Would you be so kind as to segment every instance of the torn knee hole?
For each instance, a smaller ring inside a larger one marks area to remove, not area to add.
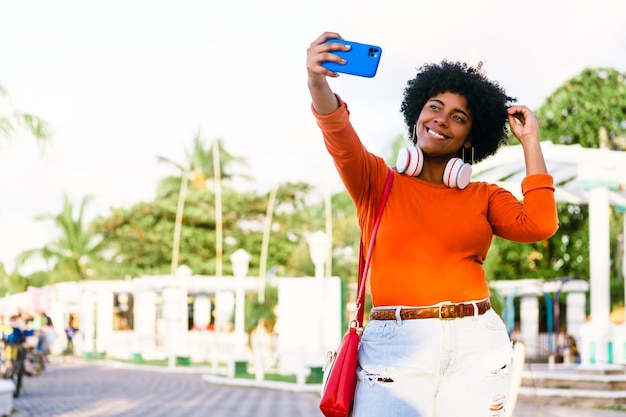
[[[497,394],[492,397],[490,405],[489,413],[489,417],[499,417],[504,415],[506,395],[502,394]]]
[[[490,372],[491,376],[498,376],[508,374],[510,369],[510,365],[508,364],[506,364]]]
[[[366,373],[365,377],[370,381],[373,382],[386,383],[390,383],[395,382],[393,378],[389,376],[384,376],[377,373]]]
[[[362,378],[371,384],[375,384],[377,383],[382,385],[386,385],[395,383],[396,378],[393,372],[384,372],[364,371],[362,374]]]

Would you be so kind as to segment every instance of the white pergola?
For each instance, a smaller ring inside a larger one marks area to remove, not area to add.
[[[613,362],[613,347],[626,359],[626,327],[616,331],[610,320],[610,287],[609,206],[618,206],[626,208],[626,152],[598,149],[584,148],[578,145],[556,145],[549,142],[541,142],[542,148],[549,173],[554,177],[556,188],[555,194],[557,201],[589,205],[590,245],[590,301],[591,319],[580,334],[584,345],[580,347],[583,363],[606,364]],[[503,147],[497,154],[474,166],[473,180],[495,183],[510,191],[521,199],[521,180],[526,176],[523,150],[520,145]],[[623,266],[622,271],[626,271],[626,255]],[[626,236],[626,220],[624,226],[624,236]],[[624,334],[617,338],[616,334]]]
[[[557,201],[586,204],[590,202],[589,181],[595,181],[608,183],[613,182],[614,186],[621,185],[621,189],[612,189],[608,187],[609,200],[611,205],[622,206],[626,207],[626,152],[622,152],[605,149],[584,148],[579,145],[557,145],[550,142],[541,142],[542,148],[549,172],[553,177],[557,186],[555,194]],[[525,176],[525,165],[521,145],[503,147],[497,154],[473,166],[473,180],[497,183],[521,198],[521,181]]]

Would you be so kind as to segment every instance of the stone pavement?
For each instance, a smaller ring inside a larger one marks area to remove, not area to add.
[[[319,396],[316,390],[296,392],[269,384],[253,387],[237,386],[236,381],[223,381],[228,383],[203,378],[202,370],[191,368],[178,368],[174,371],[128,365],[78,360],[72,364],[52,363],[40,376],[25,378],[23,392],[14,402],[15,411],[11,417],[189,417],[274,417],[279,416],[322,417],[318,407]],[[518,404],[513,417],[626,417],[626,412],[562,407],[543,407],[539,404],[528,402]]]
[[[14,402],[15,413],[10,417],[111,417],[115,416],[134,417],[216,417],[299,416],[306,417],[319,416],[315,395],[311,393],[295,393],[286,391],[214,385],[204,381],[200,374],[145,371],[106,366],[77,360],[74,364],[53,363],[39,376],[24,379],[24,391]]]
[[[598,409],[552,406],[544,406],[539,403],[527,402],[521,402],[516,405],[513,413],[513,417],[626,417],[626,411],[619,411]]]

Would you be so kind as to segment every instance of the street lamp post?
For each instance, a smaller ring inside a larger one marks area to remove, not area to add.
[[[329,259],[329,254],[331,247],[331,237],[322,231],[318,231],[308,236],[307,240],[310,248],[310,255],[315,267],[315,279],[319,300],[320,306],[326,306],[327,298],[326,291],[328,280],[324,280],[325,272],[324,266]],[[315,355],[321,358],[324,352],[325,340],[326,315],[323,313],[316,316],[317,322],[314,326],[313,322],[310,327],[316,328],[317,334],[317,342],[314,348]],[[301,372],[297,374],[298,384],[304,383],[304,368],[305,362],[301,368]]]
[[[186,349],[187,331],[187,314],[188,309],[187,304],[187,281],[192,275],[191,269],[185,265],[181,265],[176,268],[174,276],[174,282],[172,286],[164,289],[163,294],[164,299],[163,312],[166,323],[168,323],[168,366],[173,369],[176,365],[176,355],[184,356],[183,350]]]
[[[236,280],[235,313],[235,348],[234,350],[236,362],[245,362],[246,339],[245,326],[245,297],[244,280],[247,275],[249,267],[250,255],[243,249],[239,249],[230,256],[234,276]]]
[[[315,266],[315,277],[319,279],[323,278],[325,273],[324,270],[324,266],[328,259],[328,257],[331,241],[330,237],[322,231],[317,231],[309,236],[307,239],[309,246],[311,258]]]

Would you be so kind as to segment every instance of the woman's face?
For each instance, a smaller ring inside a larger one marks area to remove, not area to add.
[[[453,157],[464,144],[470,141],[468,137],[472,126],[472,116],[464,96],[455,93],[445,92],[430,98],[424,106],[417,121],[416,130],[418,145],[427,155]]]

